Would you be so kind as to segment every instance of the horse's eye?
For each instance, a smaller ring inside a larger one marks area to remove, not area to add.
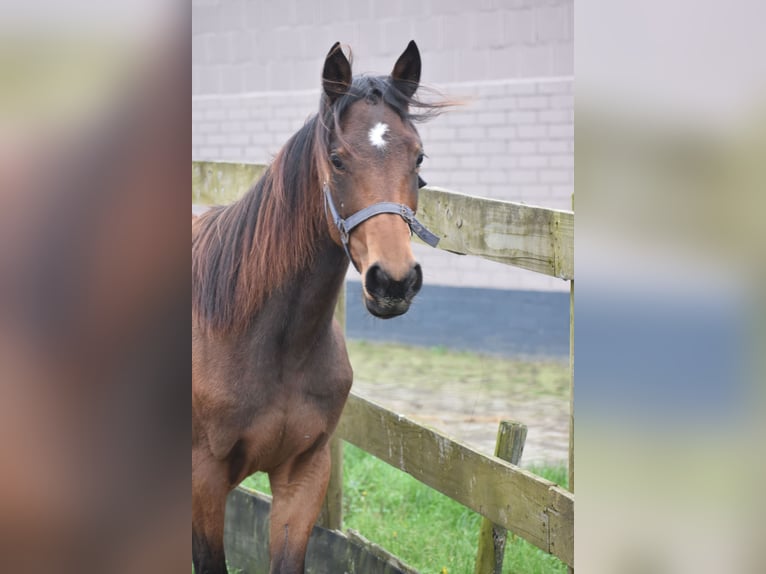
[[[423,162],[424,158],[424,154],[422,153],[420,153],[417,158],[416,162],[416,166],[419,167],[420,167]]]
[[[339,170],[343,170],[344,169],[344,165],[341,159],[338,154],[334,153],[330,155],[330,158],[331,162],[334,167]]]

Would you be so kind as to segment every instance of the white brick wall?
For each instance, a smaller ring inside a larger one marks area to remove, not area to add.
[[[368,70],[389,71],[395,57],[401,52],[409,39],[416,38],[423,53],[428,55],[429,65],[424,71],[424,79],[435,84],[535,76],[571,76],[573,72],[573,0],[484,0],[478,2],[463,0],[287,0],[192,0],[193,94],[306,89],[314,87],[318,70],[325,53],[336,40],[351,45],[357,55],[370,65]]]
[[[400,0],[381,2],[370,0],[286,0],[279,2],[232,0],[193,0],[193,70],[192,159],[268,162],[286,140],[318,108],[320,71],[325,53],[336,39],[349,44],[355,52],[355,72],[387,73],[408,40],[415,37],[423,55],[423,80],[452,98],[463,99],[468,103],[419,127],[428,157],[421,172],[428,183],[475,195],[569,209],[573,190],[574,150],[574,118],[572,36],[573,0],[483,0],[479,2]],[[415,246],[428,282],[437,284],[543,290],[566,290],[566,282],[491,262]]]
[[[469,104],[421,126],[420,131],[429,157],[424,165],[424,176],[429,182],[471,194],[566,209],[570,208],[573,189],[573,99],[561,100],[560,95],[571,94],[573,83],[571,79],[540,79],[535,81],[509,80],[503,83],[446,86],[445,91],[457,96],[467,95],[473,99]]]

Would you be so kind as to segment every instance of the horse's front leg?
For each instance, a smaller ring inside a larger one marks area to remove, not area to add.
[[[225,504],[229,489],[226,479],[225,466],[211,458],[193,450],[192,457],[192,541],[193,563],[196,574],[226,574],[227,570],[223,544]]]
[[[329,442],[326,436],[310,450],[287,462],[269,474],[273,497],[270,520],[270,574],[303,574],[307,544],[325,496],[330,474],[330,455]]]

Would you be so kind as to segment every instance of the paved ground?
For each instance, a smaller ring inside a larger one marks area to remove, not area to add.
[[[347,294],[347,334],[349,338],[376,341],[390,341],[425,346],[437,346],[511,357],[568,359],[569,353],[569,294],[560,292],[541,292],[449,287],[425,285],[406,315],[385,321],[372,317],[361,302],[361,283],[348,281]]]
[[[552,361],[561,364],[561,376],[568,381],[569,331],[569,295],[565,293],[507,291],[426,286],[413,307],[405,316],[383,322],[369,315],[361,303],[361,286],[357,283],[348,283],[347,334],[350,339],[397,342],[431,347],[438,346],[522,359]],[[357,380],[354,387],[357,392],[423,424],[436,427],[486,453],[493,453],[498,423],[504,419],[518,420],[528,426],[528,434],[522,462],[523,466],[545,463],[566,463],[568,453],[569,397],[536,396],[532,393],[476,386],[467,389],[458,384],[437,388],[421,387],[394,380],[385,383]]]
[[[487,454],[493,454],[498,426],[501,420],[514,420],[524,423],[528,429],[520,466],[526,467],[543,464],[566,464],[568,453],[569,399],[551,397],[521,398],[515,397],[510,393],[486,392],[474,392],[469,396],[454,388],[438,390],[414,387],[403,382],[394,382],[383,384],[357,380],[354,384],[355,392],[424,425],[433,427]]]

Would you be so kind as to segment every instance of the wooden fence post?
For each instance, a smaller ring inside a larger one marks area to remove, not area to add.
[[[343,441],[334,435],[330,440],[331,456],[331,474],[326,495],[318,520],[318,524],[325,528],[333,530],[342,530],[343,510]]]
[[[481,524],[474,574],[501,574],[506,540],[506,530],[494,524],[484,517]],[[523,424],[513,421],[501,421],[499,427],[495,450],[495,456],[518,466],[521,458],[527,433],[527,427]]]
[[[575,359],[574,350],[574,313],[575,291],[575,282],[574,278],[570,282],[570,406],[569,429],[569,445],[568,468],[568,484],[570,492],[574,493],[575,481],[574,420],[574,389],[575,385],[574,374],[574,363]],[[568,566],[568,574],[574,574],[574,567]],[[574,192],[572,195],[572,209],[574,212]]]
[[[322,527],[333,530],[342,530],[343,514],[343,441],[334,433],[330,440],[331,456],[331,474],[325,499],[317,522]],[[344,282],[340,292],[335,311],[335,316],[345,334],[346,325],[346,286]]]
[[[574,378],[574,303],[575,281],[571,279],[570,284],[570,406],[569,429],[569,445],[568,468],[568,486],[570,491],[574,493],[575,473],[574,431],[574,387],[575,385]]]

